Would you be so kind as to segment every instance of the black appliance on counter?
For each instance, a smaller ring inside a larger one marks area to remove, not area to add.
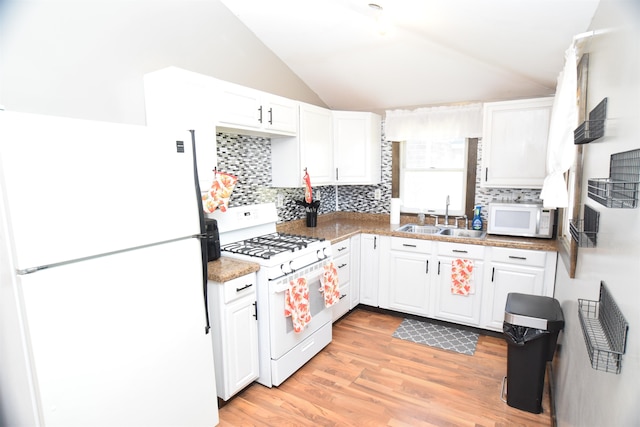
[[[205,232],[207,245],[208,261],[213,261],[218,259],[221,255],[219,233],[216,219],[205,218]]]

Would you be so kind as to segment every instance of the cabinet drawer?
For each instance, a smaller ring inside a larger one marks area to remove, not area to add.
[[[438,255],[449,256],[457,258],[472,259],[484,259],[485,251],[485,247],[478,245],[461,244],[444,242],[438,242]]]
[[[538,266],[544,267],[547,254],[543,251],[538,251],[503,248],[492,248],[492,255],[491,260],[495,262],[500,262],[523,265]]]
[[[350,258],[349,253],[341,256],[334,258],[334,262],[337,272],[338,272],[339,282],[341,284],[349,282],[350,278]]]
[[[224,302],[228,303],[242,297],[250,295],[255,295],[256,291],[256,277],[255,272],[229,281],[223,284]]]
[[[426,253],[431,253],[432,249],[432,241],[428,240],[406,238],[392,237],[391,240],[391,249],[411,252]]]
[[[350,307],[349,288],[349,284],[345,284],[340,286],[340,298],[338,302],[333,305],[332,309],[333,313],[332,320],[334,321],[341,317],[349,311]]]
[[[346,239],[332,245],[332,253],[333,257],[338,257],[342,255],[346,254],[350,252],[350,239]]]

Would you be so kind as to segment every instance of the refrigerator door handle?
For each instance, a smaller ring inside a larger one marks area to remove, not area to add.
[[[190,130],[191,135],[192,149],[193,163],[194,181],[195,185],[197,206],[199,217],[200,229],[200,233],[199,237],[201,248],[202,265],[203,293],[206,321],[205,330],[205,334],[209,334],[210,328],[207,285],[208,279],[208,270],[207,266],[208,262],[208,249],[204,213],[202,207],[202,199],[197,166],[197,160],[195,138],[195,130]]]

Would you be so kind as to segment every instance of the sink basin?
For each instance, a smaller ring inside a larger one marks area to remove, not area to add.
[[[441,229],[437,227],[429,225],[407,224],[397,229],[396,231],[420,234],[437,234]]]
[[[431,225],[407,224],[395,230],[397,231],[418,234],[428,234],[452,237],[467,238],[481,239],[486,236],[486,232],[481,230],[473,230]]]
[[[480,239],[486,237],[486,232],[481,230],[455,229],[457,228],[446,228],[440,230],[439,235],[454,237],[469,238],[478,238]]]

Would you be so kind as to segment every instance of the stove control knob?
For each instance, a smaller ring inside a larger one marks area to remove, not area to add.
[[[283,273],[284,274],[290,274],[294,272],[294,269],[292,264],[294,260],[290,260],[287,265],[286,263],[281,264],[281,270]]]

